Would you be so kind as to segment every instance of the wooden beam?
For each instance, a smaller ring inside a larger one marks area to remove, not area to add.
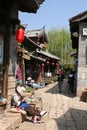
[[[25,54],[23,54],[22,58],[29,60],[30,60],[30,56],[29,56]]]

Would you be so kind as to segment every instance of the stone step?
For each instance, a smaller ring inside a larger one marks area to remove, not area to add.
[[[26,119],[26,114],[16,113],[8,112],[7,111],[5,115],[0,121],[0,130],[14,130],[20,126],[22,122]]]

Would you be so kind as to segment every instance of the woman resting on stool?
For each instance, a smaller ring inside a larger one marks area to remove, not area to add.
[[[12,95],[11,102],[11,107],[14,107],[19,110],[20,109],[25,110],[26,111],[28,116],[32,116],[32,119],[33,123],[40,123],[41,121],[42,112],[44,114],[43,112],[37,109],[36,109],[27,103],[26,104],[26,100],[25,102],[26,98],[27,97],[23,98],[25,96],[21,96],[21,94],[17,91],[19,90],[16,86],[15,91],[16,92]],[[32,93],[33,92],[29,93],[28,97],[31,97],[32,95]],[[45,110],[44,112],[46,113]]]

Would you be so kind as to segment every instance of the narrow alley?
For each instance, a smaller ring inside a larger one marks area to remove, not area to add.
[[[63,84],[62,94],[59,94],[58,92],[58,88],[57,83],[52,83],[41,89],[38,89],[35,93],[35,94],[41,96],[43,100],[43,110],[45,110],[49,113],[48,114],[45,118],[42,119],[42,123],[40,124],[33,124],[27,117],[27,120],[22,123],[19,128],[15,129],[18,130],[30,130],[28,129],[35,130],[87,130],[87,104],[83,102],[79,101],[79,99],[69,92],[68,87],[67,81],[65,79],[64,81],[64,86]]]

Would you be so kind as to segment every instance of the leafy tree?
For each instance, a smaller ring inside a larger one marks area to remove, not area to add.
[[[48,34],[49,44],[47,44],[47,50],[51,53],[59,57],[60,59],[61,57],[61,64],[64,65],[68,65],[68,64],[72,65],[73,64],[73,60],[70,56],[70,53],[74,51],[72,48],[70,34],[69,30],[68,30],[65,28],[57,29],[59,28],[52,28],[52,29],[48,31],[47,36]]]

